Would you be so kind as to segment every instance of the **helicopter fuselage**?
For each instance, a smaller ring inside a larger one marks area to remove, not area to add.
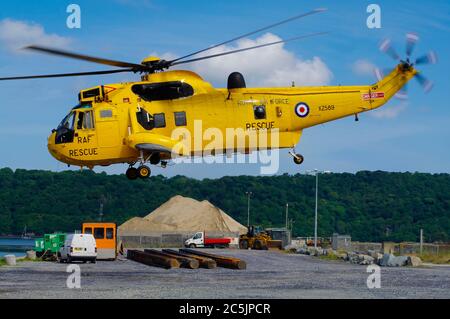
[[[416,69],[402,70],[399,64],[387,77],[372,85],[269,88],[215,88],[195,73],[188,71],[170,71],[143,75],[142,81],[104,85],[80,91],[78,104],[52,133],[48,139],[48,149],[52,156],[66,164],[92,168],[97,165],[109,165],[117,163],[133,164],[157,153],[160,160],[165,160],[178,156],[211,155],[229,152],[250,152],[255,150],[279,148],[292,148],[299,142],[303,129],[323,123],[375,109],[383,105],[407,82],[417,73]],[[246,137],[240,144],[236,131],[245,133]],[[258,139],[263,135],[268,138],[263,142]]]

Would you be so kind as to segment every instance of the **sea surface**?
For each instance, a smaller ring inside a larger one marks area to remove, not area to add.
[[[26,251],[34,248],[34,239],[24,239],[19,237],[17,238],[11,237],[5,238],[1,238],[0,236],[0,257],[3,257],[5,255],[12,254],[17,256],[17,257],[26,255]]]

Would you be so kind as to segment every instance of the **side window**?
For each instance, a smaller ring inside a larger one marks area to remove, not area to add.
[[[154,127],[157,128],[161,128],[166,126],[165,119],[165,114],[163,113],[155,113],[157,114],[153,114],[154,120]]]
[[[104,239],[105,237],[105,229],[103,227],[99,228],[95,227],[97,228],[94,228],[94,238],[97,239]]]
[[[254,105],[253,108],[254,114],[254,118],[257,119],[266,119],[266,110],[264,105]]]
[[[100,114],[99,112],[100,118],[104,119],[102,118],[112,118],[113,114],[112,110],[110,109],[103,109],[105,110],[100,110]]]
[[[106,228],[106,239],[113,239],[114,237],[114,232],[113,228]]]
[[[84,233],[87,234],[92,234],[92,228],[91,227],[87,227],[86,229],[85,227]]]
[[[194,239],[200,239],[202,237],[201,233],[196,233],[193,238]]]
[[[174,112],[175,121],[175,125],[178,126],[186,126],[187,124],[186,118],[186,114],[183,110],[182,112]]]
[[[84,116],[83,123],[83,128],[86,129],[93,129],[94,127],[93,119],[93,115],[92,111],[87,111]]]

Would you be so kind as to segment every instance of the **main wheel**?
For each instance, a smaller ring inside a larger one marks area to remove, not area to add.
[[[192,243],[192,244],[189,245],[189,248],[196,248],[196,245]]]
[[[150,177],[151,171],[149,167],[144,165],[142,165],[137,169],[139,177],[142,178],[146,178]]]
[[[153,153],[150,158],[150,163],[153,165],[155,165],[159,164],[161,160],[160,155],[159,153]]]
[[[300,154],[295,154],[295,155],[294,159],[293,157],[294,163],[298,165],[303,163],[304,159],[304,157]]]
[[[131,180],[134,180],[138,178],[139,174],[137,169],[133,167],[131,167],[127,169],[126,174],[127,178]]]
[[[262,250],[263,248],[263,244],[260,240],[256,240],[254,246],[255,249],[258,250]]]

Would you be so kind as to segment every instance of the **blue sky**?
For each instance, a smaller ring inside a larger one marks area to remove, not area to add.
[[[287,85],[293,80],[302,79],[300,72],[317,71],[317,78],[313,75],[307,77],[320,84],[337,85],[367,84],[375,82],[374,76],[364,66],[394,67],[395,62],[377,50],[379,43],[384,37],[391,37],[398,52],[404,54],[405,33],[411,31],[420,34],[420,41],[415,49],[416,56],[431,50],[437,51],[439,61],[437,65],[423,66],[419,70],[435,83],[433,90],[426,95],[414,80],[409,86],[409,98],[407,102],[392,100],[377,113],[361,115],[358,123],[349,118],[306,129],[296,149],[306,157],[303,166],[296,166],[285,150],[281,152],[279,173],[296,173],[315,168],[330,170],[336,172],[370,170],[438,172],[450,172],[450,83],[449,79],[450,63],[448,58],[450,51],[450,3],[446,1],[313,1],[212,1],[167,1],[145,0],[87,1],[29,1],[2,3],[0,16],[0,76],[7,76],[107,69],[100,65],[48,56],[17,52],[15,47],[37,39],[49,45],[54,44],[78,52],[139,63],[148,54],[179,56],[289,17],[319,7],[326,7],[329,11],[275,28],[266,36],[285,38],[312,32],[333,31],[328,35],[290,43],[281,47],[266,59],[255,59],[254,65],[240,65],[237,58],[224,59],[220,66],[213,64],[193,65],[193,69],[217,87],[225,86],[228,70],[247,70],[246,77],[250,86],[264,85],[276,70],[283,70]],[[46,140],[50,131],[77,101],[77,93],[81,89],[101,84],[138,79],[132,74],[58,79],[0,82],[0,140],[1,146],[0,167],[36,169],[63,170],[67,167],[52,158],[47,151]],[[259,174],[259,166],[255,164],[182,164],[163,169],[155,168],[154,173],[169,176],[180,174],[198,178],[245,174]],[[81,6],[82,29],[67,29],[66,24],[66,8],[71,2]],[[372,2],[381,6],[381,29],[368,29],[366,8]],[[108,173],[121,173],[127,168],[123,165],[116,165],[105,169]],[[251,37],[248,41],[263,41],[264,33]],[[29,29],[7,29],[12,22]],[[312,68],[311,61],[319,61],[317,68]],[[278,55],[292,59],[277,60]],[[292,69],[289,63],[300,67]]]

